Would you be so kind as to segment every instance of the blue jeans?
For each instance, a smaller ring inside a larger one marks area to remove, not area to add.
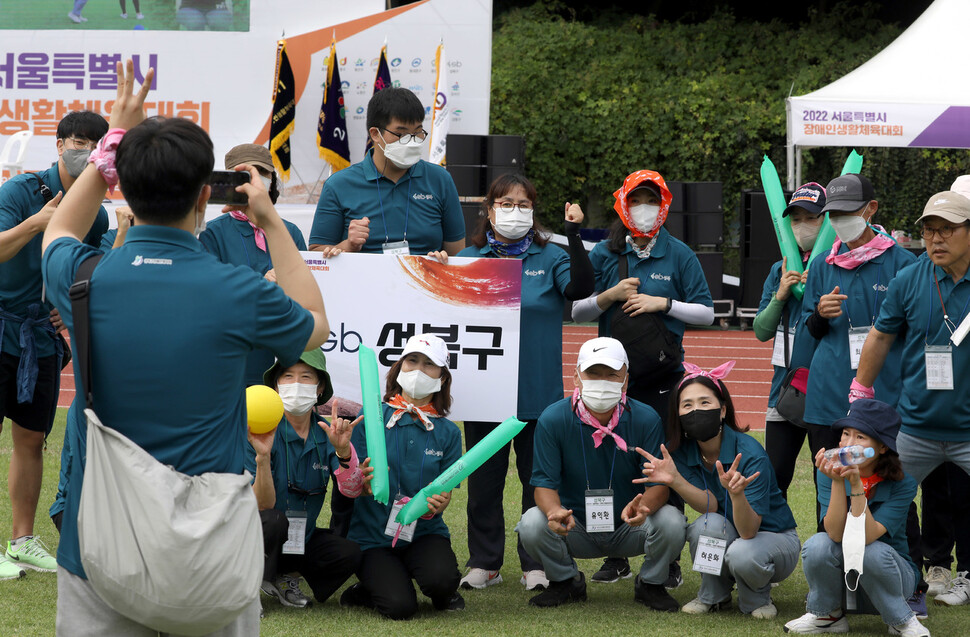
[[[574,558],[631,557],[644,554],[644,561],[639,574],[640,581],[650,584],[662,584],[668,576],[669,563],[679,555],[685,543],[686,517],[672,505],[665,505],[636,528],[621,522],[612,533],[588,533],[579,521],[566,536],[559,536],[549,528],[546,515],[536,506],[524,513],[515,529],[527,553],[541,563],[548,579],[554,582],[569,580],[579,572]]]
[[[906,602],[916,588],[916,578],[912,567],[895,549],[880,540],[866,546],[863,565],[863,572],[859,580],[859,587],[886,624],[893,625],[904,623],[915,615]],[[803,570],[809,587],[806,606],[809,612],[822,617],[843,608],[843,596],[845,589],[842,544],[833,541],[826,533],[818,533],[807,540],[802,549]]]
[[[970,475],[970,441],[961,442],[939,441],[919,437],[900,432],[897,436],[897,447],[904,471],[920,483],[938,466],[947,461],[954,463]]]
[[[694,558],[700,535],[728,540],[721,575],[701,574],[701,583],[697,597],[703,603],[712,605],[729,599],[735,581],[738,588],[738,604],[742,613],[749,614],[754,610],[770,603],[770,583],[783,581],[797,567],[800,544],[796,529],[779,532],[759,532],[751,539],[741,539],[734,525],[723,516],[716,513],[709,513],[701,516],[686,529],[692,559]]]
[[[74,0],[73,5],[73,11],[72,11],[75,15],[80,16],[82,10],[86,4],[87,4],[88,0]]]

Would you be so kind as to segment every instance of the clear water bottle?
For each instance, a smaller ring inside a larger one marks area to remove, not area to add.
[[[849,466],[861,464],[870,458],[874,457],[875,453],[873,448],[860,445],[853,445],[848,447],[825,450],[824,457],[828,460],[837,460],[844,466]]]

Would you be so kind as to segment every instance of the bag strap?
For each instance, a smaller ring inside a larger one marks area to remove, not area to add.
[[[788,335],[790,314],[788,304],[787,301],[784,307],[781,319],[782,333],[784,345],[784,357],[786,370],[790,367],[790,363],[789,340]]]
[[[36,173],[30,173],[36,179],[39,184],[38,190],[36,192],[42,195],[42,196],[47,204],[52,200],[54,196],[51,190],[45,183],[41,177]]]
[[[82,389],[85,400],[86,408],[93,409],[93,396],[91,386],[91,368],[89,310],[90,282],[93,271],[104,254],[98,253],[88,257],[78,267],[74,282],[69,290],[69,296],[71,301],[74,330],[73,336],[77,350]]]
[[[628,278],[628,263],[625,253],[620,253],[618,260],[618,270],[619,282],[627,278]]]

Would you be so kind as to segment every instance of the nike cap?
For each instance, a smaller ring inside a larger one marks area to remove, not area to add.
[[[580,371],[585,371],[593,365],[602,364],[607,366],[614,370],[618,370],[629,363],[627,355],[623,346],[620,341],[607,337],[598,337],[585,342],[580,348],[577,365]]]
[[[425,355],[436,365],[443,368],[449,364],[449,354],[446,343],[438,336],[431,334],[419,334],[409,338],[401,355],[402,358],[411,353],[420,353]]]
[[[932,196],[925,205],[923,213],[917,222],[921,222],[930,217],[938,217],[952,223],[962,224],[970,220],[970,199],[954,191],[943,191]]]

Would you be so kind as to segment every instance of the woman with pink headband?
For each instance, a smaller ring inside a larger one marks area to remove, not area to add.
[[[645,459],[642,482],[665,484],[702,515],[688,527],[687,534],[694,570],[701,572],[701,584],[696,598],[682,607],[682,613],[701,614],[730,608],[733,583],[738,587],[738,605],[742,613],[761,619],[772,619],[778,614],[770,596],[771,584],[783,581],[797,567],[800,545],[794,518],[777,484],[772,467],[764,448],[737,425],[733,403],[723,380],[736,363],[730,361],[708,372],[685,361],[685,375],[672,394],[666,432],[669,448],[661,445],[661,457],[657,458],[641,449],[636,449]]]

